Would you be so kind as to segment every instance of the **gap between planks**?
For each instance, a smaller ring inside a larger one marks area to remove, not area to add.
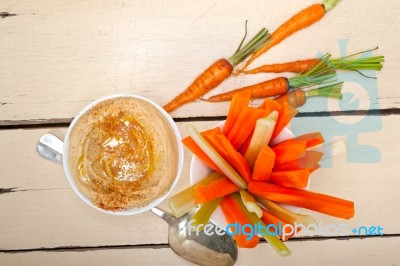
[[[0,130],[27,129],[53,128],[56,127],[68,127],[71,122],[73,118],[55,118],[53,119],[44,119],[22,120],[0,120]],[[343,111],[321,112],[312,112],[300,113],[295,117],[316,117],[339,116],[377,116],[400,115],[400,108],[391,108],[389,109],[360,110],[350,111]],[[227,116],[206,116],[202,117],[200,116],[198,117],[174,118],[174,122],[187,122],[210,121],[216,121],[225,120]]]
[[[114,249],[112,250],[131,249],[159,249],[170,248],[168,244],[144,244],[140,245],[116,245],[94,246],[64,246],[49,248],[43,248],[21,249],[0,249],[0,253],[4,253],[13,254],[20,253],[43,252],[83,252],[90,251],[107,250]],[[392,238],[400,237],[400,234],[385,234],[380,236],[347,236],[325,237],[304,237],[292,238],[285,242],[297,242],[314,241],[337,240],[372,239],[377,238],[381,239]],[[267,242],[263,239],[260,239],[260,243]]]

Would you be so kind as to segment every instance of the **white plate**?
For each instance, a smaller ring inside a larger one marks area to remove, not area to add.
[[[191,161],[190,170],[190,181],[191,185],[195,184],[214,171],[210,168],[194,155],[193,156]],[[228,224],[222,211],[218,206],[211,217],[211,221],[222,229],[226,228]],[[288,128],[284,128],[281,133],[277,136],[271,144],[274,145],[285,140],[289,139],[294,137],[294,135]],[[284,206],[294,212],[298,212],[300,208],[292,206],[281,204]],[[222,131],[225,121],[224,121],[219,123],[214,127],[219,127]]]

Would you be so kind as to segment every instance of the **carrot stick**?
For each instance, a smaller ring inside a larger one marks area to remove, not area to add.
[[[202,134],[205,138],[216,151],[235,169],[246,182],[249,182],[251,178],[251,172],[250,167],[243,155],[238,152],[232,145],[231,143],[219,129],[212,132],[208,131],[206,134]]]
[[[282,220],[264,209],[262,209],[263,214],[262,218],[261,218],[266,225],[269,226],[268,229],[271,228],[271,233],[277,234],[284,242],[295,235],[294,231],[293,233],[289,235],[290,229],[289,227],[283,227],[288,223]],[[275,231],[275,228],[279,229],[281,227],[282,229],[285,228],[285,239],[282,239],[282,235]],[[275,227],[271,226],[274,225]]]
[[[306,151],[304,156],[298,159],[296,159],[280,164],[275,165],[273,171],[287,171],[292,170],[307,169],[311,172],[317,169],[314,169],[317,167],[319,162],[323,155],[323,153],[322,152],[314,151]]]
[[[241,88],[237,89],[224,93],[216,95],[204,100],[210,102],[218,102],[227,101],[231,100],[236,93],[248,90],[251,92],[251,98],[264,98],[279,95],[286,93],[289,89],[289,84],[287,79],[283,77],[279,77],[274,79],[255,84]]]
[[[274,152],[276,156],[275,163],[277,165],[300,158],[305,155],[307,142],[306,140],[292,140],[289,142],[287,141],[279,143],[271,148]]]
[[[238,93],[233,96],[230,106],[226,121],[225,122],[223,130],[223,133],[227,136],[229,132],[238,118],[241,111],[249,105],[251,95],[250,91],[246,90]]]
[[[264,146],[260,152],[255,162],[255,164],[253,170],[252,180],[261,181],[268,181],[271,175],[275,160],[275,154],[273,150],[268,146]]]
[[[272,135],[271,140],[275,139],[281,132],[289,123],[293,117],[297,115],[298,111],[294,108],[288,104],[284,103],[279,111],[279,114],[277,122],[275,127],[274,132]]]
[[[260,106],[259,108],[265,110],[268,116],[272,111],[278,111],[281,109],[282,105],[281,103],[273,99],[267,98],[266,98]]]
[[[316,146],[325,142],[325,141],[321,133],[319,132],[310,132],[312,133],[308,133],[283,141],[276,145],[290,144],[290,143],[298,141],[306,141],[306,148],[308,149]]]
[[[279,27],[276,31],[271,34],[270,41],[266,43],[263,47],[257,50],[245,64],[240,70],[245,70],[254,60],[267,51],[294,33],[311,25],[315,23],[321,19],[326,13],[330,9],[340,1],[324,1],[324,4],[315,4],[303,10],[296,14]]]
[[[222,176],[222,177],[210,183],[205,185],[201,185],[201,184],[195,186],[195,203],[198,204],[204,203],[230,194],[234,192],[239,190],[239,189],[236,185],[232,183],[228,177]]]
[[[303,188],[307,187],[310,173],[308,169],[301,169],[297,170],[292,170],[277,172],[272,172],[270,178],[270,182],[280,186],[291,187]]]
[[[183,139],[182,138],[182,142],[185,146],[187,148],[198,158],[209,167],[214,170],[221,173],[220,169],[216,166],[216,165],[206,154],[195,142],[191,137],[187,137]]]
[[[291,140],[306,140],[307,142],[306,146],[307,148],[311,148],[315,146],[319,145],[325,142],[325,141],[321,133],[319,132],[313,132],[305,134],[296,137]]]
[[[354,203],[350,201],[319,193],[303,190],[302,189],[285,187],[263,182],[251,181],[248,185],[249,192],[255,195],[277,202],[284,203],[308,209],[322,213],[340,218],[349,219],[354,216]]]
[[[247,216],[243,209],[241,207],[236,200],[229,195],[228,195],[221,201],[220,206],[225,216],[228,223],[233,224],[237,223],[241,225],[241,226],[246,225],[251,225],[253,224]],[[258,245],[259,239],[255,233],[249,240],[246,240],[247,236],[244,234],[235,233],[233,237],[239,247],[244,248],[252,248]],[[246,230],[246,233],[250,233],[248,230]],[[251,228],[246,228],[247,229]]]
[[[266,112],[264,110],[257,108],[247,107],[243,109],[227,137],[237,151],[243,144],[249,136],[253,131],[255,127],[256,123],[258,119],[266,116]]]
[[[215,62],[199,75],[188,88],[181,93],[163,107],[167,112],[171,112],[182,105],[195,100],[202,96],[220,84],[231,75],[234,66],[235,66],[245,59],[248,55],[254,52],[257,48],[265,43],[269,36],[268,31],[264,28],[254,36],[249,42],[249,43],[242,48],[239,47],[238,51],[234,55],[227,59],[223,58],[220,59]]]
[[[311,69],[317,64],[320,62],[320,59],[308,59],[304,60],[298,60],[293,62],[281,63],[277,64],[263,65],[259,67],[250,70],[246,70],[242,71],[242,73],[247,74],[270,73],[280,73],[287,72],[298,73],[302,73],[307,71]]]

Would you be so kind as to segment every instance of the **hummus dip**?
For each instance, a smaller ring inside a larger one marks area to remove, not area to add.
[[[80,191],[90,199],[93,204],[105,210],[115,211],[143,207],[168,192],[177,174],[178,168],[178,148],[173,130],[163,114],[147,101],[130,97],[120,97],[106,100],[99,103],[79,118],[70,134],[69,167]]]

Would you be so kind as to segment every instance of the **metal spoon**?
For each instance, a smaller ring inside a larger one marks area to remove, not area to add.
[[[156,207],[151,209],[152,212],[166,221],[169,225],[168,241],[171,248],[178,255],[194,263],[202,265],[234,265],[238,256],[238,249],[232,237],[227,234],[220,235],[216,233],[216,226],[210,223],[208,232],[215,232],[211,235],[207,235],[204,231],[198,233],[190,231],[191,229],[190,223],[193,212],[190,212],[180,218],[176,218],[172,215]],[[39,140],[36,147],[38,153],[43,157],[52,161],[62,164],[62,153],[63,143],[57,136],[50,134],[44,134]]]

